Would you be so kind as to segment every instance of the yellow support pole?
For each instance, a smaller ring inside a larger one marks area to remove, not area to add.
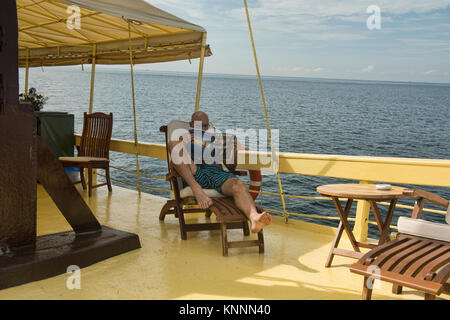
[[[93,112],[93,106],[94,86],[95,75],[96,57],[96,50],[97,46],[98,45],[94,44],[92,49],[92,53],[91,72],[91,78],[90,97],[89,110],[89,114],[92,114]]]
[[[29,54],[30,56],[29,50],[30,52],[29,48],[26,48],[26,63],[25,78],[24,95],[27,96],[28,92],[29,72]]]
[[[363,200],[358,200],[357,202],[356,217],[353,232],[356,240],[361,242],[367,240],[368,236],[368,225],[370,210],[370,202]],[[360,184],[371,184],[371,182],[367,181],[360,181]]]
[[[246,0],[243,0],[244,2],[245,9],[248,25],[252,46],[255,63],[257,73],[258,81],[260,89],[262,102],[265,114],[266,122],[267,127],[270,141],[271,151],[273,151],[273,145],[271,132],[266,104],[265,98],[263,90],[260,72],[257,58],[253,35],[252,32],[251,24]],[[276,173],[278,184],[279,192],[281,196],[281,200],[283,209],[283,214],[285,218],[285,221],[287,224],[289,215],[286,211],[286,206],[283,192],[282,185],[278,170],[278,166],[276,169]]]
[[[204,63],[205,54],[206,40],[206,32],[202,34],[202,38],[201,53],[199,67],[198,76],[197,89],[195,107],[195,111],[198,111],[199,109],[200,95],[202,83],[202,78]]]
[[[133,109],[134,129],[134,141],[136,161],[137,184],[137,189],[140,196],[141,191],[140,180],[140,167],[139,163],[138,140],[137,132],[136,115],[135,92],[134,84],[133,61],[132,45],[131,38],[131,24],[130,20],[128,20],[129,42],[130,67],[131,76],[132,94]]]

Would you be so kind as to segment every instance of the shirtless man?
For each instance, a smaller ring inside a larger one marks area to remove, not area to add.
[[[171,154],[182,157],[182,161],[174,161],[174,167],[178,173],[191,188],[200,208],[205,209],[209,208],[212,204],[212,200],[204,193],[203,189],[215,189],[224,195],[233,197],[236,205],[249,219],[251,223],[251,231],[255,234],[271,223],[272,219],[271,215],[265,212],[258,213],[253,199],[248,191],[244,182],[239,179],[233,174],[223,170],[220,165],[215,165],[195,164],[189,153],[193,154],[192,150],[188,152],[184,141],[179,141],[169,140],[169,152],[175,151]],[[192,115],[190,127],[194,129],[194,121],[197,126],[200,122],[203,132],[209,129],[209,119],[207,114],[201,111],[197,111]]]

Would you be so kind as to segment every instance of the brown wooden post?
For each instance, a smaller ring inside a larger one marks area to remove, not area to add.
[[[71,182],[61,165],[53,155],[45,141],[36,136],[36,119],[31,105],[19,104],[18,97],[19,92],[18,77],[18,37],[17,10],[15,0],[2,0],[0,15],[0,195],[0,289],[46,278],[64,273],[70,265],[76,265],[81,268],[111,257],[140,247],[139,239],[137,235],[99,225],[95,216]],[[36,237],[36,224],[37,178],[42,184],[74,231]]]
[[[16,4],[14,0],[4,0],[0,12],[0,142],[0,244],[4,246],[4,251],[8,251],[12,248],[34,245],[36,238],[36,178],[37,172],[36,149],[36,122],[31,108],[24,105],[20,107],[18,99],[19,86],[18,79],[18,33]]]

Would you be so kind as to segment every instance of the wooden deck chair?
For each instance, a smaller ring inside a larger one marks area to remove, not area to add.
[[[371,300],[373,279],[375,279],[393,283],[392,293],[401,294],[403,286],[424,292],[426,299],[433,299],[442,293],[450,293],[450,286],[447,282],[450,276],[450,210],[449,201],[429,192],[410,189],[410,194],[417,197],[411,218],[401,216],[398,221],[398,234],[396,239],[373,249],[351,266],[350,271],[364,276],[363,291],[362,299]],[[426,200],[441,206],[447,209],[446,224],[434,223],[420,219],[424,205]]]
[[[90,198],[92,195],[92,189],[106,185],[110,193],[112,190],[109,171],[109,151],[112,132],[113,120],[113,114],[96,113],[88,114],[85,111],[84,116],[83,129],[77,157],[59,157],[60,163],[65,167],[75,167],[80,169],[80,180],[74,183],[82,183],[83,189],[87,189],[84,174],[84,169],[87,168],[88,172],[88,193]],[[106,183],[93,185],[92,174],[93,169],[105,169]]]
[[[221,233],[222,247],[223,256],[228,256],[228,248],[259,246],[259,253],[264,253],[264,239],[262,229],[258,234],[258,240],[228,241],[227,234],[227,229],[242,229],[245,236],[250,234],[247,218],[243,212],[237,208],[232,198],[225,197],[214,189],[204,189],[206,195],[212,199],[213,204],[210,208],[206,210],[198,208],[186,208],[186,205],[196,203],[195,198],[190,187],[183,188],[182,180],[176,171],[171,161],[170,153],[167,146],[170,137],[174,130],[181,129],[189,130],[189,123],[175,120],[170,122],[167,126],[161,126],[160,131],[165,133],[168,170],[166,178],[170,183],[171,187],[171,198],[162,208],[159,219],[163,222],[167,214],[174,214],[179,220],[180,231],[182,240],[186,240],[188,232],[219,229]],[[205,212],[205,217],[210,217],[212,212],[215,213],[217,222],[199,223],[191,223],[187,224],[185,221],[185,215],[191,213],[198,213]],[[236,175],[245,175],[246,171],[232,171]],[[263,210],[259,206],[258,210]]]

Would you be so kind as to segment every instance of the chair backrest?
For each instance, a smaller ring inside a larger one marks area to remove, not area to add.
[[[113,114],[96,113],[88,114],[85,111],[84,116],[83,129],[79,152],[79,156],[85,156],[109,159],[109,152],[113,123]]]
[[[164,132],[165,133],[166,143],[166,149],[167,161],[168,169],[169,173],[173,172],[174,169],[171,160],[170,152],[168,147],[170,138],[171,137],[173,132],[178,129],[182,129],[189,130],[189,123],[184,121],[175,120],[171,120],[168,125],[160,127],[160,132]],[[177,177],[177,182],[179,190],[180,189],[182,188],[182,181],[180,177]],[[172,185],[171,183],[171,188],[174,189]]]

